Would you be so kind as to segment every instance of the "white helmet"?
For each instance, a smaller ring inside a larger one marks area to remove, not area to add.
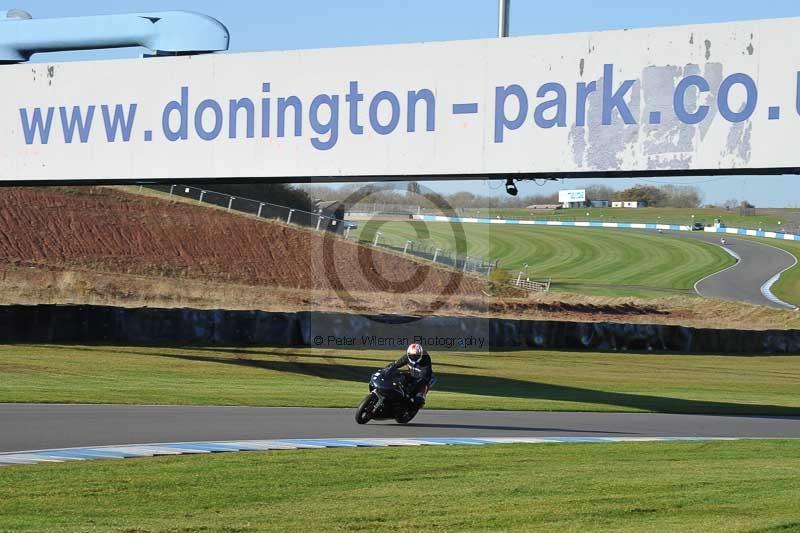
[[[424,350],[420,344],[414,343],[409,346],[407,350],[406,354],[410,362],[416,364],[420,362],[424,353]]]

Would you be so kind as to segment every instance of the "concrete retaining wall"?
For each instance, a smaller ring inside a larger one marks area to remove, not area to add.
[[[370,316],[314,312],[278,313],[274,312],[144,308],[136,309],[95,306],[65,306],[44,305],[40,306],[0,306],[0,343],[85,344],[182,345],[266,345],[270,346],[400,350],[411,342],[421,342],[433,351],[450,350],[484,352],[491,350],[521,349],[590,350],[625,352],[661,351],[683,353],[756,354],[800,354],[800,331],[746,331],[697,329],[679,326],[516,320],[467,317],[436,317]]]

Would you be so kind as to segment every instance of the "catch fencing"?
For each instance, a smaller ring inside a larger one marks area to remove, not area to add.
[[[261,218],[266,218],[315,229],[319,231],[329,231],[349,240],[353,240],[361,244],[389,250],[429,261],[467,273],[489,276],[498,265],[498,261],[459,253],[445,248],[440,248],[416,241],[405,241],[391,238],[380,232],[367,239],[359,234],[357,223],[337,219],[333,217],[261,201],[234,196],[228,194],[185,185],[154,185],[141,186],[173,196],[187,199],[203,204],[213,205],[227,210],[244,213]]]
[[[381,232],[377,232],[372,236],[359,236],[359,243],[366,245],[389,249],[393,251],[431,261],[467,273],[472,273],[488,277],[498,266],[498,260],[492,260],[480,257],[463,254],[447,249],[438,247],[422,242],[410,240],[404,240],[388,237]]]
[[[257,200],[233,196],[228,194],[184,185],[148,185],[147,188],[165,193],[169,195],[193,200],[200,204],[212,205],[229,210],[249,214],[261,218],[266,218],[317,229],[334,231],[344,233],[341,222],[332,217]]]

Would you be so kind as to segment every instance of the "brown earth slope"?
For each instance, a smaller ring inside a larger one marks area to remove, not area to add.
[[[127,274],[309,290],[419,294],[480,295],[483,281],[439,268],[433,268],[393,254],[374,250],[308,230],[231,214],[208,208],[129,194],[106,188],[11,188],[0,191],[0,263],[6,265],[85,270],[94,272]]]

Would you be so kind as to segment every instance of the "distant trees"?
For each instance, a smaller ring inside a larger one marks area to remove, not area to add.
[[[663,185],[659,186],[643,185],[638,185],[625,190],[615,193],[614,199],[618,201],[642,201],[649,207],[699,208],[702,203],[703,195],[697,187],[691,186]]]
[[[314,185],[302,185],[303,189],[315,201],[345,201],[349,198],[353,201],[358,200],[362,203],[373,204],[390,204],[432,207],[434,198],[425,198],[433,194],[417,182],[411,181],[404,188],[393,184],[351,184],[337,187]],[[611,186],[600,183],[586,187],[588,200],[644,201],[650,207],[698,208],[702,204],[703,196],[699,189],[693,186],[663,185],[637,185],[622,191],[615,191]],[[533,194],[515,197],[507,196],[505,194],[483,195],[467,191],[460,191],[449,194],[434,194],[455,209],[508,208],[521,208],[531,205],[558,204],[558,192]],[[526,182],[520,185],[520,193],[536,191],[536,187]]]
[[[703,199],[703,194],[697,187],[693,186],[661,185],[660,189],[666,194],[666,205],[670,207],[681,208],[697,208],[701,206]]]
[[[282,184],[234,184],[214,183],[204,186],[205,190],[214,191],[240,198],[245,198],[310,212],[314,210],[314,203],[306,191]]]
[[[726,201],[722,204],[722,207],[727,210],[733,210],[738,208],[739,206],[739,200],[733,198]]]
[[[448,201],[453,207],[464,208],[481,207],[481,198],[470,192],[462,191],[448,195]]]
[[[543,194],[527,195],[523,197],[518,197],[515,205],[508,207],[526,207],[530,205],[538,205],[557,204],[558,202],[558,193],[553,193],[551,194]],[[500,207],[506,206],[504,205]]]
[[[643,202],[650,207],[662,207],[666,205],[667,195],[659,188],[654,186],[638,185],[625,190],[617,192],[614,198],[617,201],[634,201]]]
[[[591,186],[586,187],[586,194],[588,200],[606,200],[610,201],[615,198],[616,191],[612,187],[605,185],[600,184],[590,185]]]
[[[721,207],[729,211],[734,210],[750,210],[755,209],[755,205],[746,200],[740,200],[732,198],[724,202]]]

